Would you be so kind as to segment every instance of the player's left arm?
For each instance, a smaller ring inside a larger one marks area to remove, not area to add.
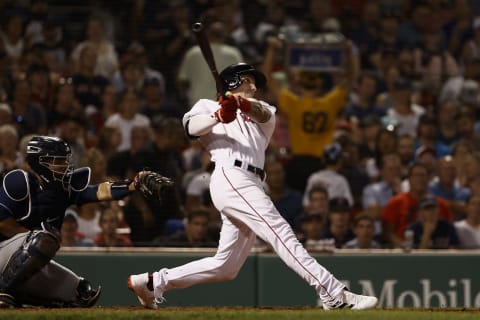
[[[242,104],[240,105],[240,109],[253,120],[259,123],[265,123],[269,121],[272,116],[273,115],[271,111],[267,108],[259,101],[253,98],[249,98],[247,99],[246,99],[250,105],[250,107],[245,110],[242,109]]]
[[[88,185],[85,189],[78,193],[78,197],[76,203],[80,204],[92,202],[105,201],[118,200],[123,198],[127,196],[135,190],[135,186],[133,181],[129,180],[123,181],[114,181],[112,182],[108,181],[102,182],[96,185]]]

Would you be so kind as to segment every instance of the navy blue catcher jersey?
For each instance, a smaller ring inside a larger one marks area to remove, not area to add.
[[[0,190],[0,221],[12,217],[20,224],[30,230],[41,229],[41,222],[47,222],[56,228],[60,229],[66,209],[73,204],[80,204],[88,202],[97,201],[96,191],[99,186],[87,186],[90,179],[90,168],[81,168],[74,171],[72,179],[70,192],[64,190],[60,184],[49,184],[48,188],[43,188],[40,184],[35,174],[18,169],[11,171],[5,175]],[[8,238],[0,233],[0,242]]]

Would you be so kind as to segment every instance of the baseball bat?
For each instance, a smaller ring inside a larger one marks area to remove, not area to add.
[[[211,48],[210,44],[207,37],[204,26],[201,22],[197,22],[192,25],[192,30],[195,36],[204,58],[208,66],[215,81],[217,93],[217,97],[225,94],[224,87],[223,89],[223,84],[219,76],[213,54]]]

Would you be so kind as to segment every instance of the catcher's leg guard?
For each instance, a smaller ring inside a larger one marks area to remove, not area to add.
[[[19,285],[24,283],[39,271],[53,258],[60,247],[60,239],[59,235],[56,231],[45,226],[43,230],[37,230],[30,232],[23,245],[17,251],[13,253],[0,276],[0,291],[4,293],[10,293]]]

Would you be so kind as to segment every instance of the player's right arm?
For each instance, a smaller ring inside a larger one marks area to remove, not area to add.
[[[204,135],[210,132],[215,125],[219,123],[219,122],[215,117],[213,113],[211,114],[202,114],[194,115],[188,118],[188,119],[185,123],[185,128],[186,132],[189,137],[199,137]]]
[[[207,134],[211,131],[213,127],[219,123],[218,119],[214,114],[219,110],[215,108],[211,108],[210,104],[215,103],[211,101],[206,99],[201,99],[192,107],[190,111],[185,114],[183,118],[183,124],[186,134],[189,138],[194,139]]]

